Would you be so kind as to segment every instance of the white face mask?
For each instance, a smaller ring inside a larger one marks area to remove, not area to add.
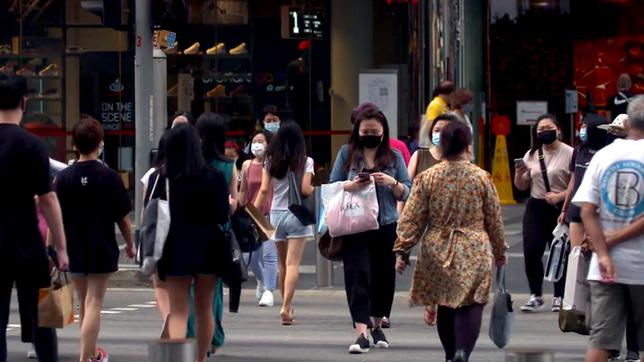
[[[262,143],[252,143],[251,146],[251,152],[254,156],[259,157],[263,156],[265,152],[265,145]]]

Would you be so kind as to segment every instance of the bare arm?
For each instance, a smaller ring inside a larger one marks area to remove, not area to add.
[[[626,227],[612,232],[607,232],[605,235],[605,239],[609,249],[614,247],[619,244],[625,241],[630,240],[644,234],[644,215],[635,221],[630,224]]]
[[[256,208],[261,209],[261,207],[264,203],[269,192],[272,183],[270,174],[269,174],[268,170],[264,169],[262,173],[262,179],[260,189],[253,204]]]
[[[236,211],[238,202],[238,191],[237,187],[238,173],[236,167],[233,166],[232,176],[229,187],[230,199],[230,205],[231,213],[234,213]]]
[[[248,160],[243,163],[241,173],[241,183],[239,192],[238,197],[238,201],[241,206],[245,206],[246,204],[246,199],[248,170],[249,166],[252,161]]]
[[[572,198],[573,188],[574,190],[575,177],[573,173],[570,180],[567,188],[565,192],[564,203],[561,214],[558,221],[560,225],[561,224],[564,223],[565,217],[568,211]]]
[[[302,183],[301,187],[302,191],[302,196],[306,198],[307,197],[311,195],[314,191],[314,187],[312,184],[312,174],[307,172],[306,174],[305,172],[302,178]]]
[[[411,157],[410,161],[408,165],[408,174],[410,179],[412,180],[415,178],[418,164],[418,151],[415,151],[413,155]]]
[[[524,191],[529,188],[531,183],[530,172],[529,168],[526,166],[519,166],[515,168],[515,172],[514,183],[519,190]]]
[[[50,192],[39,196],[39,205],[42,213],[46,221],[51,234],[52,243],[55,247],[58,254],[59,268],[62,270],[66,270],[69,263],[67,253],[66,238],[64,232],[61,209],[56,195],[54,192]]]
[[[132,228],[131,223],[127,215],[118,222],[118,226],[126,242],[126,253],[128,257],[132,258],[132,259],[136,257],[136,250],[133,241]]]

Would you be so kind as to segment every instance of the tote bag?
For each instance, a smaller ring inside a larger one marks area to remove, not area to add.
[[[572,250],[568,259],[568,268],[566,276],[566,285],[562,304],[562,308],[559,313],[559,327],[562,332],[574,332],[583,335],[589,335],[588,321],[590,302],[590,287],[587,278],[590,260],[590,256],[583,252],[581,246],[576,246]]]
[[[288,210],[300,221],[303,226],[314,225],[316,222],[314,204],[314,198],[312,197],[302,198],[301,191],[302,177],[296,177],[295,172],[289,171],[287,175],[289,184],[288,196],[289,198],[289,203]]]
[[[42,288],[39,290],[38,307],[38,326],[44,328],[62,328],[74,322],[73,287],[66,272],[53,269],[51,286],[47,288]]]
[[[344,182],[340,182],[322,186],[322,198],[324,205],[325,215],[328,231],[331,237],[336,237],[355,234],[371,230],[375,230],[379,228],[378,216],[379,212],[379,207],[375,183],[371,182],[366,186],[354,192],[350,192],[344,191]]]
[[[150,276],[156,272],[158,262],[162,256],[165,243],[169,233],[171,220],[170,213],[170,203],[169,205],[170,193],[169,182],[166,178],[166,200],[162,200],[158,198],[151,199],[144,210],[140,233],[140,254],[139,258],[141,265],[141,270],[143,274]],[[158,176],[156,180],[150,195],[153,195],[160,176]]]
[[[557,282],[562,278],[567,261],[567,257],[569,250],[569,227],[564,224],[559,224],[552,232],[554,238],[551,244],[549,256],[546,265],[546,270],[544,276],[544,280],[551,282]]]
[[[505,284],[505,266],[499,266],[496,271],[496,289],[491,314],[489,329],[489,337],[498,348],[504,348],[509,342],[511,336],[514,320],[514,316],[513,303],[511,295],[507,290]]]

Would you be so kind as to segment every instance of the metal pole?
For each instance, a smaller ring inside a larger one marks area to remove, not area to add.
[[[147,0],[136,0],[135,5],[136,36],[135,41],[135,135],[135,216],[141,215],[143,196],[143,186],[139,181],[149,167],[149,155],[153,138],[153,130],[150,124],[151,111],[152,107],[153,83],[152,33],[150,21],[151,17],[151,2]]]
[[[154,48],[153,53],[153,86],[154,94],[153,117],[151,117],[153,133],[152,148],[157,147],[160,139],[168,123],[167,106],[167,58],[165,53],[159,48]]]

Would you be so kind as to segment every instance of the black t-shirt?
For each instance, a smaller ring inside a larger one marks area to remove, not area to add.
[[[33,262],[46,263],[47,259],[42,238],[39,232],[34,196],[43,195],[50,192],[49,174],[49,160],[46,146],[43,141],[17,125],[7,124],[0,124],[0,262],[9,261],[16,265]]]
[[[585,173],[591,160],[597,151],[591,149],[582,145],[575,148],[569,168],[570,171],[574,173],[575,181],[572,196],[574,196],[582,183]],[[569,222],[581,222],[580,208],[574,204],[570,204],[567,215]]]
[[[132,209],[129,197],[120,178],[117,173],[98,161],[89,161],[85,162],[77,162],[59,173],[56,183],[56,189],[61,205],[70,261],[70,270],[75,273],[109,273],[117,270],[119,251],[115,236],[115,223],[123,219]]]

